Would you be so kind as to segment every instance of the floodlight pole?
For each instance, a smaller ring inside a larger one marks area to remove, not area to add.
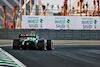
[[[24,6],[25,4],[24,11],[24,15],[26,15],[26,0],[24,0]]]
[[[64,16],[67,16],[67,0],[65,0],[64,5]]]
[[[21,0],[20,0],[20,4],[19,15],[19,26],[21,30],[21,12],[22,8],[20,7],[22,7],[21,2]]]
[[[40,10],[38,11],[40,16],[41,14],[41,0],[37,0],[37,5],[40,7],[38,9]]]
[[[97,0],[98,2],[98,12],[99,10],[99,0]]]
[[[30,16],[31,14],[32,10],[31,7],[32,9],[31,3],[32,5],[32,0],[30,0]]]
[[[97,0],[98,6],[98,13],[99,15],[97,16],[100,16],[99,5],[99,0]]]
[[[81,13],[82,1],[80,0],[80,16],[82,16]]]
[[[15,14],[17,6],[15,4],[14,6],[13,17],[13,29],[15,29]]]
[[[87,17],[88,5],[88,1],[86,4],[86,15]]]
[[[96,10],[95,12],[96,8],[96,4],[95,0],[93,1],[94,3],[94,16],[96,16],[96,12],[95,14]]]
[[[4,5],[2,5],[2,7],[4,11],[4,21],[3,26],[5,30],[6,28],[6,6]]]
[[[69,0],[69,12],[71,12],[71,0]]]

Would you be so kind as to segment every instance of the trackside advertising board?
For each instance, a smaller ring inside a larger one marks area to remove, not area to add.
[[[84,17],[70,16],[33,16],[25,15],[27,16],[22,16],[22,29],[65,29],[65,30],[69,29],[73,29],[74,31],[74,29],[79,30],[100,30],[100,17]]]

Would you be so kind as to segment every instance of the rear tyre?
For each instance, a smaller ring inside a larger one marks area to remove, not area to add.
[[[47,50],[52,50],[53,48],[53,42],[51,40],[47,40]]]
[[[20,49],[20,45],[19,47],[20,43],[19,39],[14,39],[13,42],[13,49]]]
[[[44,50],[44,40],[40,40],[39,42],[38,40],[38,49],[40,50]]]

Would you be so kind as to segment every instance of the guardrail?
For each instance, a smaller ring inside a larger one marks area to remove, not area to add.
[[[19,35],[19,34],[24,33],[31,33],[31,31],[35,31],[35,33],[39,34],[40,38],[48,39],[57,40],[100,40],[100,30],[35,30],[31,29],[33,30],[29,29],[0,29],[0,39],[17,39]]]
[[[19,34],[24,33],[31,33],[31,31],[35,31],[35,33],[39,34],[40,38],[48,39],[57,40],[100,40],[100,30],[46,30],[38,29],[40,30],[31,29],[33,30],[29,29],[0,29],[0,39],[17,39],[19,36]]]

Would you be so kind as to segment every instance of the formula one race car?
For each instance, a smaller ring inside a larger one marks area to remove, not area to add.
[[[33,34],[35,33],[31,34],[21,34],[19,35],[19,39],[14,39],[13,42],[13,49],[20,49],[20,48],[25,50],[26,49],[33,49],[46,50],[52,50],[53,48],[53,42],[51,40],[47,40],[39,39],[39,38],[38,34]]]

